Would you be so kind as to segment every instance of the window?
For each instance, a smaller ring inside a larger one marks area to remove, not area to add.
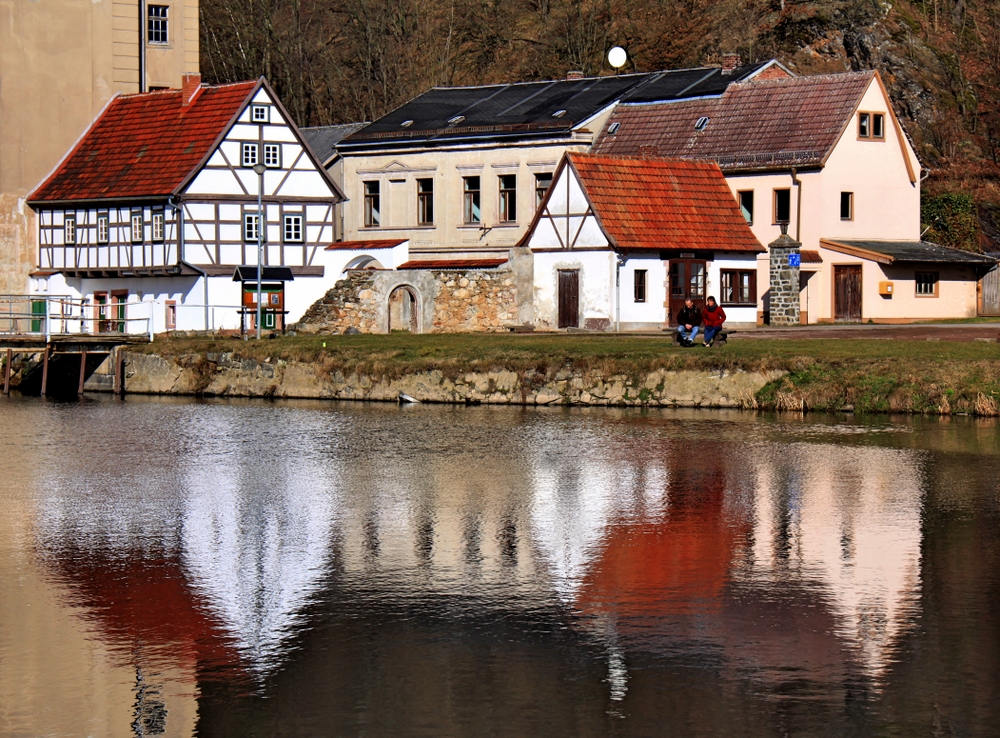
[[[774,189],[774,224],[788,223],[790,220],[790,189]]]
[[[132,243],[142,243],[144,236],[144,218],[142,212],[133,212],[131,215],[131,228],[130,239]]]
[[[283,222],[283,227],[284,241],[290,243],[301,243],[303,240],[303,216],[298,214],[291,215],[285,214]]]
[[[553,173],[537,173],[535,177],[536,208],[541,205],[547,191],[552,183],[553,177]]]
[[[638,303],[642,303],[646,302],[646,294],[647,270],[634,270],[634,302]]]
[[[502,175],[499,177],[500,197],[500,222],[512,222],[516,221],[516,186],[517,178],[515,174],[509,175]]]
[[[241,143],[241,162],[243,167],[254,167],[258,162],[259,155],[258,148],[258,144],[254,143]]]
[[[858,135],[859,139],[884,139],[884,121],[885,117],[883,113],[859,112],[858,117]]]
[[[151,44],[168,44],[168,6],[160,5],[147,5],[148,25],[148,42]]]
[[[97,242],[100,244],[107,244],[109,241],[109,222],[108,215],[104,214],[99,214],[97,218]]]
[[[251,118],[253,123],[269,123],[269,112],[270,106],[266,105],[251,105]]]
[[[165,329],[169,331],[176,329],[176,324],[177,308],[176,301],[170,300],[165,301]]]
[[[162,242],[164,239],[164,212],[154,212],[152,215],[152,235],[151,237],[153,242]]]
[[[266,167],[273,168],[281,168],[281,148],[280,144],[273,144],[264,143],[264,163]]]
[[[724,305],[756,305],[756,270],[721,270],[721,288],[720,303]]]
[[[253,213],[244,213],[244,221],[243,225],[244,237],[243,241],[257,243],[259,235],[260,218],[258,213]]]
[[[840,192],[840,216],[841,220],[853,220],[854,215],[853,206],[853,192]]]
[[[464,201],[464,222],[468,224],[481,223],[480,176],[463,177]]]
[[[433,178],[417,179],[418,209],[418,224],[423,225],[433,225],[434,219],[433,187],[434,183]]]
[[[380,223],[380,183],[377,181],[364,182],[364,225],[367,227],[377,227]]]
[[[75,217],[65,217],[64,222],[64,244],[76,244],[76,221]]]
[[[753,224],[754,202],[754,191],[739,191],[738,194],[739,207],[742,214],[748,224]]]
[[[933,297],[938,297],[938,290],[939,274],[936,272],[915,272],[916,292],[916,296]]]

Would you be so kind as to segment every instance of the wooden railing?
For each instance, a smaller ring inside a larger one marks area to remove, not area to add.
[[[97,303],[65,296],[19,295],[0,295],[0,336],[44,336],[47,341],[54,337],[90,335],[146,335],[151,342],[153,335],[152,303],[130,303],[112,298],[108,303]],[[139,311],[145,315],[135,315]]]

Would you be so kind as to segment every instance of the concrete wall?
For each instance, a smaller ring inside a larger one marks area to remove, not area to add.
[[[138,92],[138,3],[109,0],[0,0],[0,205],[0,293],[25,293],[36,258],[36,230],[32,213],[22,200],[56,165],[114,94]],[[146,80],[148,85],[180,87],[182,72],[198,72],[198,0],[163,0],[169,7],[171,44],[149,49]]]

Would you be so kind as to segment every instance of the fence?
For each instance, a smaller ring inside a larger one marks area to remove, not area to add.
[[[75,299],[67,296],[44,296],[0,295],[0,336],[44,336],[47,342],[51,337],[111,334],[147,335],[150,341],[153,336],[153,303],[130,303],[112,298],[104,302]],[[146,315],[136,316],[135,312],[142,312]]]

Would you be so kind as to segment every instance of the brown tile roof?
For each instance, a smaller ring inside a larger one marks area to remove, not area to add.
[[[325,247],[325,250],[333,251],[342,250],[355,250],[364,251],[388,249],[400,245],[409,239],[384,239],[362,240],[336,242]]]
[[[602,228],[619,250],[655,249],[714,250],[764,252],[745,221],[719,167],[714,162],[621,158],[569,153],[566,158],[578,175]]]
[[[751,83],[730,85],[721,97],[646,105],[621,105],[609,119],[594,148],[595,153],[612,156],[653,156],[710,159],[716,161],[724,171],[759,170],[821,164],[840,136],[874,76],[874,72],[862,72],[755,81]],[[696,123],[703,117],[708,119],[703,131],[696,130]],[[616,134],[609,135],[609,126],[617,124]]]
[[[435,260],[416,260],[403,263],[396,269],[432,269],[436,270],[463,269],[474,269],[495,268],[507,262],[508,258],[498,258],[496,259],[459,259],[451,260],[447,259]]]
[[[119,96],[113,99],[58,167],[28,198],[29,202],[98,200],[108,198],[131,198],[172,195],[208,153],[217,139],[243,107],[258,81],[250,81],[233,84],[202,87],[189,105],[182,105],[182,93],[179,89]]]
[[[822,263],[822,259],[819,251],[813,250],[801,250],[800,253],[802,263]]]

